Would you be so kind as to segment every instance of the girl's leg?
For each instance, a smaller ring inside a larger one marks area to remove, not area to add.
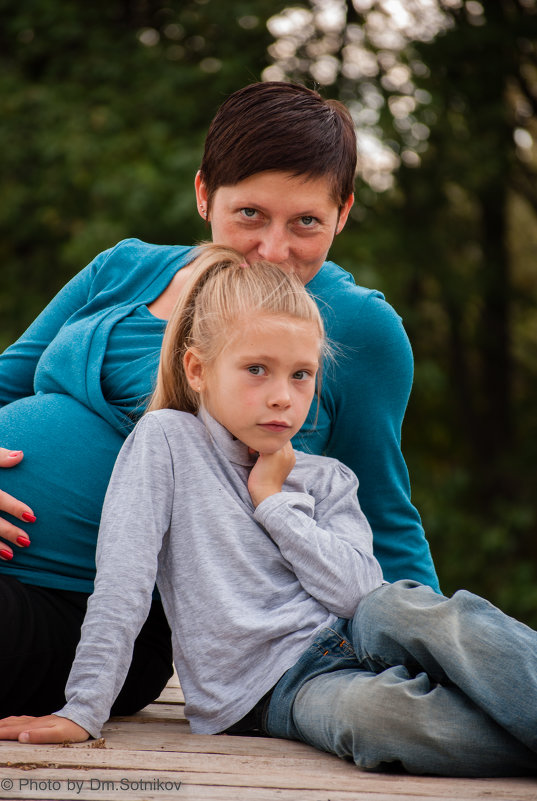
[[[25,584],[12,577],[0,574],[0,609],[2,613],[2,644],[0,648],[0,717],[25,714],[37,715],[50,714],[65,704],[64,691],[79,639],[88,596],[83,593],[48,589]],[[156,602],[136,642],[131,669],[113,710],[115,714],[130,714],[148,704],[158,696],[172,672],[171,648],[169,631],[160,603]]]
[[[358,669],[349,669],[322,674],[305,683],[296,696],[292,709],[292,718],[300,739],[318,748],[352,760],[360,767],[370,770],[404,769],[412,773],[468,777],[537,774],[536,755],[510,735],[453,686],[446,687],[435,683],[424,672],[412,676],[404,666],[398,666],[376,673]]]
[[[411,676],[424,672],[434,681],[452,690],[454,685],[474,704],[531,750],[537,753],[537,633],[499,610],[483,599],[462,590],[449,599],[435,593],[427,587],[407,580],[382,587],[366,596],[359,606],[352,624],[352,641],[359,661],[375,672],[391,666],[405,665]]]

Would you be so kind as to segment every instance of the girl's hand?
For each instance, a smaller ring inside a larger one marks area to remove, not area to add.
[[[266,498],[281,491],[284,483],[295,464],[296,459],[291,442],[287,442],[281,449],[271,454],[259,454],[258,458],[250,473],[248,481],[248,489],[255,508]]]
[[[89,733],[79,725],[68,719],[55,715],[37,717],[25,716],[13,716],[0,720],[0,740],[17,740],[22,743],[48,743],[81,742],[89,738]]]
[[[13,552],[11,548],[3,543],[2,539],[13,543],[20,547],[26,547],[30,545],[30,540],[26,532],[1,517],[0,518],[0,558],[7,562],[13,558]],[[19,501],[7,493],[0,490],[0,511],[6,512],[13,516],[30,523],[36,520],[32,510],[25,504]],[[16,466],[23,458],[23,451],[13,451],[0,447],[0,467],[7,468]]]

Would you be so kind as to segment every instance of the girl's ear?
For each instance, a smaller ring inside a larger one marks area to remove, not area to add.
[[[186,352],[183,359],[184,370],[186,378],[191,388],[196,392],[200,392],[204,389],[205,383],[205,367],[198,353],[193,349],[189,348]]]

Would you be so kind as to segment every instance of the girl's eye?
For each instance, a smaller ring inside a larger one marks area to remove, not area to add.
[[[262,366],[258,365],[252,365],[247,368],[249,373],[255,376],[260,376],[265,374],[265,370]]]
[[[299,370],[293,374],[293,378],[296,380],[305,380],[309,378],[310,377],[310,373],[306,370]]]

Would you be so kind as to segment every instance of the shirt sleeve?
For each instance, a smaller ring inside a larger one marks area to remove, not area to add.
[[[409,474],[401,451],[401,430],[413,381],[413,358],[411,346],[399,316],[383,298],[371,293],[348,323],[343,339],[344,343],[335,355],[335,366],[329,369],[335,378],[328,382],[329,402],[332,406],[332,429],[326,453],[349,466],[360,480],[359,496],[361,507],[373,530],[375,553],[381,564],[386,580],[412,579],[428,585],[439,592],[438,580],[419,514],[411,501]]]
[[[351,618],[362,598],[382,583],[382,571],[372,551],[372,531],[357,501],[357,480],[350,470],[334,462],[331,482],[322,499],[315,500],[312,495],[302,492],[281,492],[264,499],[256,509],[254,515],[277,545],[305,590],[330,611],[342,618]]]
[[[37,364],[44,351],[70,316],[86,304],[94,277],[109,251],[105,251],[97,256],[91,263],[66,284],[16,342],[7,348],[0,356],[0,407],[16,400],[34,394],[34,377]]]
[[[66,688],[66,705],[55,714],[74,721],[88,731],[93,737],[97,737],[124,682],[130,665],[135,640],[148,614],[157,573],[158,557],[164,537],[169,528],[173,498],[173,473],[168,444],[159,424],[149,417],[144,417],[125,442],[116,463],[104,503],[97,548],[97,574],[94,592],[89,600],[80,640]]]

